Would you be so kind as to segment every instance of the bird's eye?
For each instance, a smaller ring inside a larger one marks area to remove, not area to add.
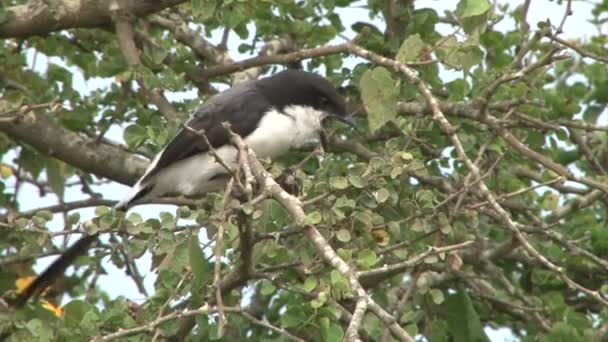
[[[326,97],[324,97],[324,96],[320,98],[320,105],[322,106],[326,106],[330,104],[330,100]]]

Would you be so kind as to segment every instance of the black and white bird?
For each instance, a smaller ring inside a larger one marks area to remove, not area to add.
[[[287,70],[267,78],[243,83],[213,97],[196,109],[192,118],[187,124],[193,130],[204,132],[210,144],[221,159],[230,166],[236,164],[237,150],[231,145],[226,129],[222,126],[222,122],[229,122],[233,131],[243,137],[246,144],[260,157],[277,157],[294,148],[299,148],[319,142],[322,134],[322,123],[327,119],[334,118],[352,124],[352,118],[347,115],[344,100],[333,85],[326,79],[316,74],[297,70]],[[135,204],[145,202],[150,199],[168,195],[198,196],[220,188],[227,182],[228,171],[210,155],[208,145],[201,136],[187,129],[182,129],[176,136],[154,159],[144,174],[123,200],[118,203],[116,208],[125,209]]]
[[[328,80],[316,74],[297,70],[287,70],[269,77],[243,83],[214,96],[199,106],[187,124],[193,130],[203,132],[219,157],[228,165],[236,166],[237,150],[230,143],[229,136],[222,123],[229,122],[233,131],[240,135],[248,146],[260,157],[277,157],[293,149],[319,143],[323,138],[323,125],[326,120],[334,118],[354,126],[352,119],[347,113],[344,99]],[[187,129],[181,129],[169,143],[153,160],[143,175],[132,188],[124,199],[117,204],[115,208],[122,210],[155,198],[169,195],[198,196],[221,189],[228,179],[228,171],[210,155],[208,146],[202,137]],[[81,238],[51,265],[17,297],[16,306],[22,305],[32,296],[37,295],[47,286],[51,285],[80,254],[84,253],[97,238],[96,234]]]

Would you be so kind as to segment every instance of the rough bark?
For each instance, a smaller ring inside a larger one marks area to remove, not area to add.
[[[0,131],[4,133],[13,139],[27,143],[43,153],[59,159],[84,171],[128,185],[132,185],[143,172],[148,162],[116,147],[93,141],[58,125],[42,115],[31,114],[17,121],[0,121]]]
[[[65,29],[102,27],[111,24],[111,11],[119,6],[124,11],[138,17],[144,16],[184,2],[184,0],[134,0],[124,1],[119,4],[117,0],[57,0],[53,1],[33,0],[25,4],[5,8],[9,12],[9,19],[0,25],[0,38],[23,38],[36,35],[44,35],[54,31]]]

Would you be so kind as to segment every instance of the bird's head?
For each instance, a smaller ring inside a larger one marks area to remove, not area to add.
[[[274,104],[281,109],[287,106],[298,105],[311,107],[322,113],[321,118],[323,122],[333,119],[341,121],[353,127],[357,127],[352,117],[347,113],[345,101],[333,84],[323,77],[316,74],[299,70],[289,69],[265,79],[266,82],[262,83],[266,94],[272,98]]]

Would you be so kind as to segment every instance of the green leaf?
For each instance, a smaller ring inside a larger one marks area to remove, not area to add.
[[[425,314],[423,310],[419,310],[413,309],[415,310],[408,310],[404,312],[403,313],[399,319],[399,322],[403,324],[411,323],[415,323],[419,322],[424,318]]]
[[[376,199],[378,203],[384,203],[390,196],[390,192],[385,188],[380,188],[375,194]]]
[[[89,335],[93,335],[95,334],[97,329],[98,329],[99,323],[100,318],[98,314],[95,310],[90,310],[85,313],[79,326],[80,330],[82,330],[85,334]]]
[[[95,215],[98,216],[104,216],[110,213],[111,209],[105,206],[97,206],[95,210]]]
[[[310,304],[312,308],[316,310],[320,308],[324,305],[327,300],[327,294],[324,292],[320,292],[316,298],[310,301]]]
[[[449,330],[453,337],[455,342],[468,342],[472,341],[479,342],[491,342],[485,332],[479,316],[473,306],[472,302],[463,286],[459,284],[457,293],[448,296],[444,305],[445,310],[444,314],[448,323]]]
[[[128,215],[127,219],[129,222],[135,225],[141,224],[143,222],[143,218],[142,217],[139,213],[133,212],[132,212]]]
[[[186,206],[181,206],[178,208],[177,215],[180,218],[188,218],[190,217],[192,213],[190,208]]]
[[[338,230],[338,231],[336,234],[337,239],[342,242],[347,242],[351,240],[351,235],[349,230],[343,228],[343,229]]]
[[[426,231],[427,227],[429,226],[427,221],[422,219],[416,218],[413,222],[410,228],[412,231],[417,232],[421,232]]]
[[[200,16],[202,20],[207,20],[213,18],[216,14],[217,0],[192,0],[193,6],[195,9],[195,15]]]
[[[397,113],[396,106],[399,93],[399,88],[388,70],[382,67],[377,67],[373,69],[366,71],[362,78],[359,85],[364,106],[368,114],[368,119],[370,130],[375,133],[378,130],[385,124],[390,121],[394,121]]]
[[[330,283],[333,285],[339,284],[341,282],[346,282],[346,280],[342,274],[337,270],[333,270],[330,274]]]
[[[73,225],[79,222],[80,220],[80,213],[78,212],[74,212],[69,215],[67,219],[67,223],[70,225]]]
[[[446,85],[450,99],[457,100],[464,100],[466,96],[469,91],[469,85],[466,80],[462,79],[457,79],[451,82]]]
[[[9,165],[5,164],[1,163],[3,164],[0,164],[0,178],[5,179],[7,179],[13,176],[13,170]]]
[[[556,209],[558,205],[559,197],[557,194],[551,193],[547,193],[544,197],[542,204],[543,209],[548,210],[554,210]]]
[[[65,187],[66,173],[66,164],[56,159],[50,159],[47,166],[46,170],[47,178],[49,185],[54,192],[61,197],[63,197]]]
[[[57,339],[53,337],[53,333],[54,327],[47,322],[37,318],[31,320],[25,324],[25,328],[32,336],[36,337],[36,341],[52,341]]]
[[[431,296],[434,303],[438,305],[442,304],[443,303],[445,298],[443,292],[439,289],[431,289],[429,292]]]
[[[430,324],[428,331],[431,333],[427,336],[430,342],[447,342],[450,340],[448,334],[448,327],[447,323],[443,320],[439,320],[435,319]]]
[[[199,239],[197,234],[192,234],[189,239],[188,248],[188,255],[190,267],[192,271],[193,276],[191,292],[193,303],[197,305],[202,303],[202,291],[205,287],[208,279],[211,268],[204,255],[199,243]]]
[[[305,224],[310,225],[314,225],[318,224],[322,222],[322,216],[320,212],[318,211],[313,211],[307,215],[305,220]]]
[[[303,285],[302,286],[302,290],[304,290],[306,292],[312,292],[317,286],[317,278],[313,276],[310,276],[306,278]]]
[[[332,177],[330,180],[330,186],[335,189],[342,190],[347,188],[348,186],[348,182],[346,178],[342,177]]]
[[[365,249],[359,253],[358,256],[357,260],[357,264],[364,268],[370,268],[377,263],[378,259],[376,253],[369,249]]]
[[[446,66],[459,70],[461,69],[468,72],[468,70],[474,66],[479,65],[483,57],[483,52],[475,45],[460,44],[454,36],[451,36],[446,39],[438,46],[437,51],[438,56]]]
[[[579,341],[583,341],[582,337],[579,333],[576,325],[571,323],[569,324],[565,322],[556,322],[551,328],[550,332],[547,336],[543,336],[540,340],[542,342],[560,342]]]
[[[491,3],[487,0],[462,0],[458,3],[456,12],[458,16],[462,19],[470,17],[477,16],[481,15],[485,13],[491,8]]]
[[[265,279],[261,281],[260,289],[260,293],[264,296],[266,296],[270,295],[275,292],[276,288],[272,282],[266,279]]]
[[[285,328],[295,327],[300,325],[304,323],[308,319],[307,314],[301,307],[297,306],[290,306],[283,315],[280,316],[281,325]]]
[[[352,186],[353,186],[360,189],[365,187],[365,184],[362,178],[358,176],[352,175],[351,174],[348,178],[348,179]]]
[[[351,259],[352,261],[352,250],[348,249],[340,248],[338,248],[337,253],[344,261],[349,262]]]
[[[125,141],[130,148],[135,148],[139,146],[142,142],[146,140],[148,136],[145,128],[139,125],[130,125],[124,130],[123,137]]]
[[[9,12],[5,10],[4,6],[0,6],[0,24],[4,23],[5,22],[9,19]]]
[[[193,14],[197,16],[201,14],[203,0],[191,0],[192,15]],[[207,2],[206,0],[205,2]]]
[[[425,43],[421,38],[419,34],[414,34],[405,39],[402,44],[396,56],[396,60],[402,63],[405,63],[413,61],[419,61],[421,53],[425,47]]]
[[[93,310],[93,311],[97,310],[95,307],[88,303],[81,300],[74,300],[66,304],[63,308],[64,314],[62,318],[65,323],[68,327],[77,328],[80,324],[83,318],[88,311]]]
[[[326,317],[321,317],[319,320],[319,324],[321,332],[322,340],[329,342],[338,342],[342,341],[344,336],[344,332],[341,326],[331,321]]]
[[[418,334],[418,328],[416,324],[409,324],[405,326],[405,330],[412,336],[414,336]]]

